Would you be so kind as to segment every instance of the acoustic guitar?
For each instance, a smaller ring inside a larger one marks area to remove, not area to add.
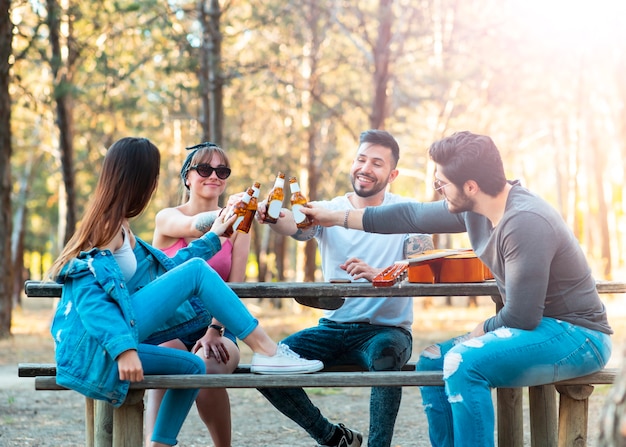
[[[436,250],[429,250],[408,259],[397,262],[384,270],[372,280],[374,287],[389,287],[405,279],[413,283],[448,283],[481,282],[486,280],[493,279],[493,275],[471,249],[440,249]]]

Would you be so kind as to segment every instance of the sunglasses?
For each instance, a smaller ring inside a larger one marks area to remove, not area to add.
[[[439,179],[435,179],[433,183],[433,187],[435,191],[441,194],[443,194],[443,189],[452,183],[444,183],[440,180]]]
[[[196,170],[198,174],[202,177],[210,177],[214,171],[218,178],[224,180],[228,178],[231,173],[231,169],[227,167],[221,166],[215,168],[211,166],[207,163],[202,163],[189,167],[189,170]]]

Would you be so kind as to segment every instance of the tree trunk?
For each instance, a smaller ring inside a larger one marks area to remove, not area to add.
[[[595,190],[598,203],[597,223],[600,231],[597,237],[599,240],[602,265],[602,271],[605,279],[610,280],[612,275],[611,248],[610,234],[608,222],[609,212],[605,196],[604,179],[605,181],[605,167],[606,163],[603,151],[597,150],[591,161],[593,172],[593,177],[595,181]],[[592,140],[592,147],[600,147],[598,140],[595,136]]]
[[[13,219],[13,226],[11,238],[11,247],[12,255],[11,260],[14,271],[13,304],[15,306],[21,305],[21,295],[28,272],[24,270],[24,240],[26,232],[26,225],[28,214],[27,203],[30,191],[30,187],[33,183],[35,175],[39,172],[40,158],[39,153],[34,149],[30,151],[29,156],[23,171],[19,180],[19,190],[16,198],[13,203],[14,212]]]
[[[11,166],[10,162],[12,153],[11,138],[11,102],[9,90],[10,76],[10,56],[12,52],[12,25],[9,12],[11,0],[0,0],[0,253],[2,253],[0,276],[0,338],[9,337],[11,328],[13,276],[13,270],[11,260],[11,245],[12,223],[11,198],[12,185],[11,178]]]
[[[57,0],[48,0],[48,23],[50,34],[50,42],[52,49],[52,57],[50,64],[54,78],[53,83],[57,114],[57,124],[59,131],[59,140],[66,205],[66,217],[64,243],[68,241],[75,229],[77,220],[76,215],[76,198],[74,168],[74,150],[73,141],[74,127],[72,94],[73,72],[77,55],[73,42],[72,14],[67,14],[68,19],[67,28],[67,56],[64,62],[60,36],[61,24],[60,18],[62,12]]]
[[[202,114],[201,121],[205,141],[211,141],[221,146],[223,145],[223,78],[221,70],[221,48],[222,36],[220,30],[221,8],[218,0],[210,0],[208,12],[206,8],[206,0],[199,0],[200,18],[203,38],[200,57],[201,63],[199,78],[202,107]]]
[[[390,45],[392,37],[393,12],[392,9],[393,0],[380,0],[379,7],[379,23],[378,34],[373,56],[375,66],[373,75],[374,95],[370,117],[370,127],[373,129],[383,129],[385,120],[388,114],[388,109],[387,92],[389,80],[389,69],[391,57],[391,52]]]

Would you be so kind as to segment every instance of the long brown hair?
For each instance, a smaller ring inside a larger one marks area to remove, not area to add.
[[[93,197],[90,201],[78,228],[50,269],[49,274],[52,278],[58,275],[63,266],[82,251],[108,244],[120,229],[124,219],[135,217],[141,213],[148,204],[157,186],[160,166],[160,153],[157,147],[146,138],[125,137],[115,142],[108,150],[104,160],[101,173]]]

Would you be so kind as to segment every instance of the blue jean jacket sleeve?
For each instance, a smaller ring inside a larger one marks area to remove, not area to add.
[[[178,251],[172,259],[177,265],[182,263],[192,258],[198,257],[207,260],[213,257],[221,248],[221,242],[218,236],[214,233],[208,232],[201,237],[193,241],[186,247]]]

